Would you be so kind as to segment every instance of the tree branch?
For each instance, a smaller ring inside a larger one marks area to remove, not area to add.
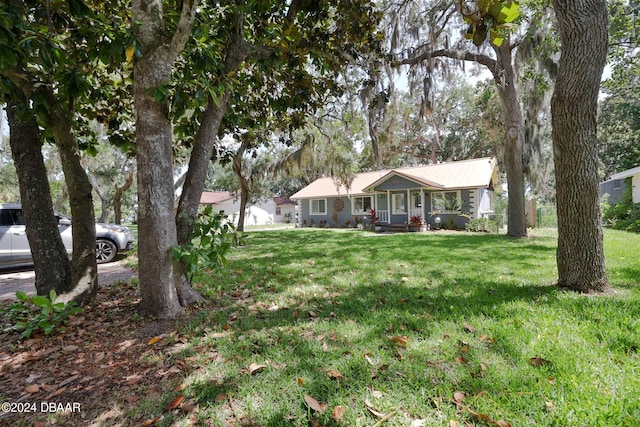
[[[169,45],[169,54],[176,58],[184,48],[192,32],[195,16],[199,2],[199,0],[185,0],[183,3],[180,18],[174,34]]]
[[[433,51],[424,53],[416,57],[404,59],[396,62],[395,66],[406,65],[416,65],[431,58],[438,57],[444,57],[456,60],[474,62],[486,66],[492,73],[495,77],[500,70],[498,62],[494,59],[486,55],[480,54],[475,54],[468,51],[453,49],[440,49]]]

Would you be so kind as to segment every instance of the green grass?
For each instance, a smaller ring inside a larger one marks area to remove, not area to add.
[[[640,263],[640,235],[606,230],[605,237],[608,270],[612,291],[600,296],[579,295],[556,290],[555,231],[536,232],[535,237],[519,240],[491,234],[451,233],[415,233],[388,235],[348,230],[296,229],[248,233],[247,245],[233,250],[226,270],[197,276],[198,287],[218,308],[200,312],[198,318],[182,326],[181,334],[190,340],[184,351],[171,357],[187,360],[195,368],[185,379],[184,396],[200,407],[195,417],[201,424],[284,426],[331,425],[370,426],[382,421],[385,426],[448,426],[453,419],[459,425],[497,425],[500,420],[515,426],[636,426],[640,421]],[[305,403],[305,394],[328,406],[323,413],[316,412]],[[165,425],[186,425],[186,420],[168,414]],[[345,414],[337,421],[332,418],[333,409],[343,405]],[[175,394],[155,403],[158,408],[166,404]],[[252,372],[252,364],[264,366]]]

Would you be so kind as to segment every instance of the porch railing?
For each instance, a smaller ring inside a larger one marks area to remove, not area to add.
[[[387,210],[377,210],[376,213],[378,217],[380,222],[387,223],[389,222],[389,211]]]

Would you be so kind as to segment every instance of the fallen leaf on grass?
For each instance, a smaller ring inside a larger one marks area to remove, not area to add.
[[[489,337],[488,336],[483,334],[479,338],[480,341],[488,342],[486,343],[491,344],[495,343],[495,341],[493,338]]]
[[[372,359],[370,354],[369,353],[365,353],[364,356],[367,361],[370,365],[375,366],[376,364],[374,360]]]
[[[465,330],[471,333],[475,333],[476,331],[476,330],[473,326],[469,325],[471,324],[463,323]]]
[[[494,425],[498,427],[511,427],[511,424],[509,422],[502,420],[497,420],[497,421],[493,419],[489,416],[488,415],[479,413],[472,410],[468,407],[466,407],[465,410],[475,417],[485,422],[485,423]]]
[[[460,403],[465,399],[466,395],[464,392],[458,391],[454,393],[454,399],[455,403],[459,404]]]
[[[346,412],[346,407],[342,405],[339,405],[333,408],[332,417],[336,422],[339,422],[343,417]]]
[[[531,359],[530,357],[529,363],[533,366],[538,367],[546,365],[550,365],[552,362],[548,360],[542,358],[536,357],[532,357]]]
[[[456,356],[455,362],[458,364],[466,364],[468,360],[461,356],[457,357]]]
[[[387,338],[398,345],[405,348],[408,342],[408,337],[406,336],[388,336]]]
[[[184,399],[186,397],[183,395],[179,395],[170,401],[165,408],[166,411],[170,411],[178,408]]]
[[[153,425],[158,422],[161,418],[159,417],[155,417],[155,418],[144,421],[141,425],[141,427],[148,427]]]
[[[152,338],[148,341],[148,345],[152,345],[155,344],[160,341],[161,338],[158,336]]]
[[[225,401],[229,398],[228,397],[225,393],[221,393],[217,395],[214,400],[216,402],[220,402]]]
[[[327,373],[327,375],[331,378],[336,379],[340,379],[345,378],[342,374],[337,371],[332,370],[328,370]]]
[[[308,406],[313,410],[320,413],[324,412],[327,408],[329,406],[325,403],[320,403],[315,399],[312,397],[308,395],[304,395],[304,399]]]
[[[253,375],[259,372],[265,368],[267,366],[261,364],[251,363],[248,369],[249,373],[252,375]]]
[[[375,408],[374,407],[368,399],[365,399],[365,406],[368,411],[373,415],[376,417],[380,418],[384,418],[385,416],[385,414],[379,411]]]

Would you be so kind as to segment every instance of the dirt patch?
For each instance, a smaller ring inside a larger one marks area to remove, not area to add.
[[[128,282],[113,283],[101,287],[95,301],[69,320],[64,328],[55,329],[51,335],[36,335],[20,342],[18,332],[5,330],[10,326],[6,318],[1,318],[0,350],[0,398],[4,405],[13,405],[0,412],[0,426],[28,425],[41,426],[54,424],[60,426],[97,425],[138,425],[158,415],[158,408],[139,409],[142,399],[166,394],[168,399],[175,397],[184,376],[191,369],[180,352],[185,340],[179,336],[176,322],[158,322],[142,318],[138,313],[139,293],[136,286]],[[6,307],[11,301],[0,302],[0,308]]]

